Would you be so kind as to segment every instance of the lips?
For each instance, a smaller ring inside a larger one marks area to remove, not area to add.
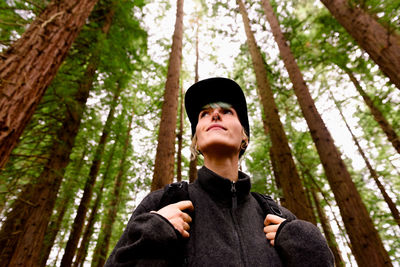
[[[220,129],[225,130],[227,129],[220,124],[214,124],[210,125],[207,129],[207,131],[215,129]]]

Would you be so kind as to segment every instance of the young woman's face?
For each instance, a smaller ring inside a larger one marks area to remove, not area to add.
[[[215,106],[203,109],[199,114],[198,123],[196,127],[197,143],[198,148],[203,154],[205,156],[210,153],[218,154],[227,153],[227,155],[231,153],[235,153],[239,154],[241,142],[242,142],[243,138],[242,130],[243,128],[239,120],[236,111],[232,108]]]

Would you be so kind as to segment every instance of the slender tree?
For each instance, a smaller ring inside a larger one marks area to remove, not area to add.
[[[240,12],[242,15],[249,48],[257,81],[257,87],[258,91],[266,118],[266,121],[272,144],[272,148],[276,165],[276,169],[279,173],[280,182],[285,200],[285,204],[297,217],[310,221],[314,221],[311,207],[308,204],[303,186],[296,168],[283,126],[279,117],[278,111],[268,79],[264,62],[260,51],[256,43],[253,33],[251,32],[249,20],[244,4],[241,0],[237,0]]]
[[[112,231],[112,229],[116,219],[121,196],[121,191],[123,184],[123,177],[125,174],[126,163],[131,134],[130,133],[132,129],[132,124],[135,112],[133,108],[129,121],[129,125],[127,131],[122,154],[119,164],[119,170],[115,178],[114,185],[112,191],[109,207],[105,214],[108,216],[105,216],[101,226],[102,232],[99,236],[93,255],[92,263],[91,267],[102,267],[105,263],[109,247]]]
[[[49,152],[49,159],[45,164],[45,166],[37,181],[34,181],[23,190],[13,205],[11,212],[7,215],[7,219],[3,224],[0,233],[0,262],[7,264],[21,264],[25,266],[35,266],[37,262],[42,245],[45,233],[62,179],[66,168],[69,162],[71,153],[84,111],[87,99],[94,80],[99,58],[98,49],[89,60],[85,71],[85,75],[78,85],[78,89],[73,98],[75,101],[68,106],[61,127],[57,132],[57,136]],[[112,21],[104,22],[102,33],[107,33]]]
[[[57,235],[61,227],[62,222],[69,206],[73,199],[72,194],[73,190],[71,190],[69,183],[68,185],[68,190],[64,190],[60,197],[58,197],[57,202],[61,202],[57,205],[56,203],[56,218],[50,222],[46,232],[41,253],[40,254],[39,266],[45,267],[52,248]],[[85,147],[76,166],[75,174],[79,174],[81,170],[83,165],[84,159],[87,153],[87,148]]]
[[[74,255],[78,245],[79,240],[84,224],[84,222],[90,201],[92,197],[94,184],[95,185],[99,170],[101,165],[105,147],[108,137],[110,133],[112,124],[114,120],[114,115],[115,111],[122,88],[119,82],[117,82],[117,87],[115,90],[106,122],[104,126],[103,131],[97,146],[91,166],[88,178],[85,184],[83,193],[77,212],[76,216],[73,223],[72,228],[64,253],[60,266],[71,266]]]
[[[97,191],[96,197],[90,212],[80,244],[76,254],[75,260],[72,266],[74,267],[83,266],[84,261],[86,256],[89,245],[90,240],[94,231],[94,225],[96,221],[98,216],[98,212],[100,208],[103,197],[103,193],[106,181],[107,181],[110,175],[110,171],[112,166],[113,160],[118,142],[117,141],[119,137],[119,133],[116,133],[115,141],[111,148],[103,176],[102,177],[101,182]]]
[[[341,252],[336,241],[330,224],[322,207],[321,208],[320,199],[316,192],[315,187],[311,187],[311,192],[313,199],[324,234],[327,240],[327,242],[334,256],[335,260],[335,266],[337,267],[344,266],[344,262],[342,257]]]
[[[379,125],[383,131],[386,135],[388,139],[392,144],[396,151],[400,154],[400,139],[399,137],[378,107],[375,105],[373,101],[363,89],[359,82],[350,69],[345,67],[342,67],[348,76],[358,92],[359,92],[367,106],[368,106],[375,120]]]
[[[198,17],[196,17],[195,24],[196,28],[195,39],[195,79],[194,81],[195,83],[199,81],[199,21]],[[189,182],[194,182],[197,178],[197,166],[198,158],[197,154],[195,155],[191,155],[190,159],[189,168]]]
[[[181,85],[180,94],[180,98],[179,107],[180,105],[179,112],[179,130],[177,136],[178,147],[177,154],[177,181],[181,181],[182,179],[182,155],[183,137],[183,133],[184,113],[184,103],[183,99],[184,99],[183,87]]]
[[[379,179],[379,176],[377,172],[373,167],[361,146],[357,138],[353,132],[346,119],[346,118],[343,113],[338,102],[335,98],[331,91],[330,92],[331,98],[333,99],[341,117],[346,126],[346,127],[351,135],[359,153],[363,159],[371,176],[375,182],[383,197],[388,206],[395,221],[398,225],[400,228],[400,213],[396,206],[396,205],[387,192],[385,188]]]
[[[172,182],[173,181],[175,160],[174,162],[176,133],[175,133],[177,117],[177,113],[179,89],[179,81],[181,65],[183,29],[183,0],[177,0],[177,7],[175,28],[173,36],[172,46],[170,56],[164,95],[164,101],[162,107],[161,120],[159,129],[158,142],[156,154],[153,178],[151,188],[152,191],[159,189]]]
[[[373,16],[363,9],[352,2],[347,0],[320,0],[337,20],[357,42],[370,56],[373,61],[377,64],[385,75],[400,89],[400,37],[396,32],[385,27],[378,22]]]
[[[59,67],[68,53],[70,47],[74,41],[92,10],[98,0],[53,0],[47,7],[31,24],[22,37],[0,56],[0,169],[4,166],[23,131],[33,114],[45,91],[56,74]]]
[[[305,81],[299,68],[282,32],[278,21],[274,13],[272,6],[268,0],[262,0],[265,13],[280,51],[280,54],[287,70],[303,114],[310,130],[311,135],[315,144],[329,182],[339,208],[348,234],[352,244],[353,253],[357,261],[360,266],[391,266],[391,261],[376,230],[365,206],[356,188],[336,146],[330,134],[316,108]]]

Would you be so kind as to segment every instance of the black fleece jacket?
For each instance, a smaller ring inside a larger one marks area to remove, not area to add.
[[[189,194],[194,206],[193,220],[190,231],[190,238],[185,240],[180,235],[164,217],[150,211],[157,209],[163,190],[159,190],[149,194],[135,210],[123,234],[108,259],[105,266],[175,266],[179,265],[176,260],[184,257],[184,265],[193,266],[327,266],[334,266],[332,254],[318,228],[309,222],[297,220],[291,212],[284,208],[280,207],[286,220],[279,227],[275,241],[275,247],[271,246],[263,231],[264,214],[259,204],[250,193],[251,184],[250,177],[239,171],[239,179],[235,184],[204,167],[198,171],[198,178],[194,183],[189,185]]]

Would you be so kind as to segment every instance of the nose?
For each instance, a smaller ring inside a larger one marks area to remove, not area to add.
[[[220,115],[219,111],[218,109],[214,109],[212,113],[212,120],[219,120],[221,118]]]

